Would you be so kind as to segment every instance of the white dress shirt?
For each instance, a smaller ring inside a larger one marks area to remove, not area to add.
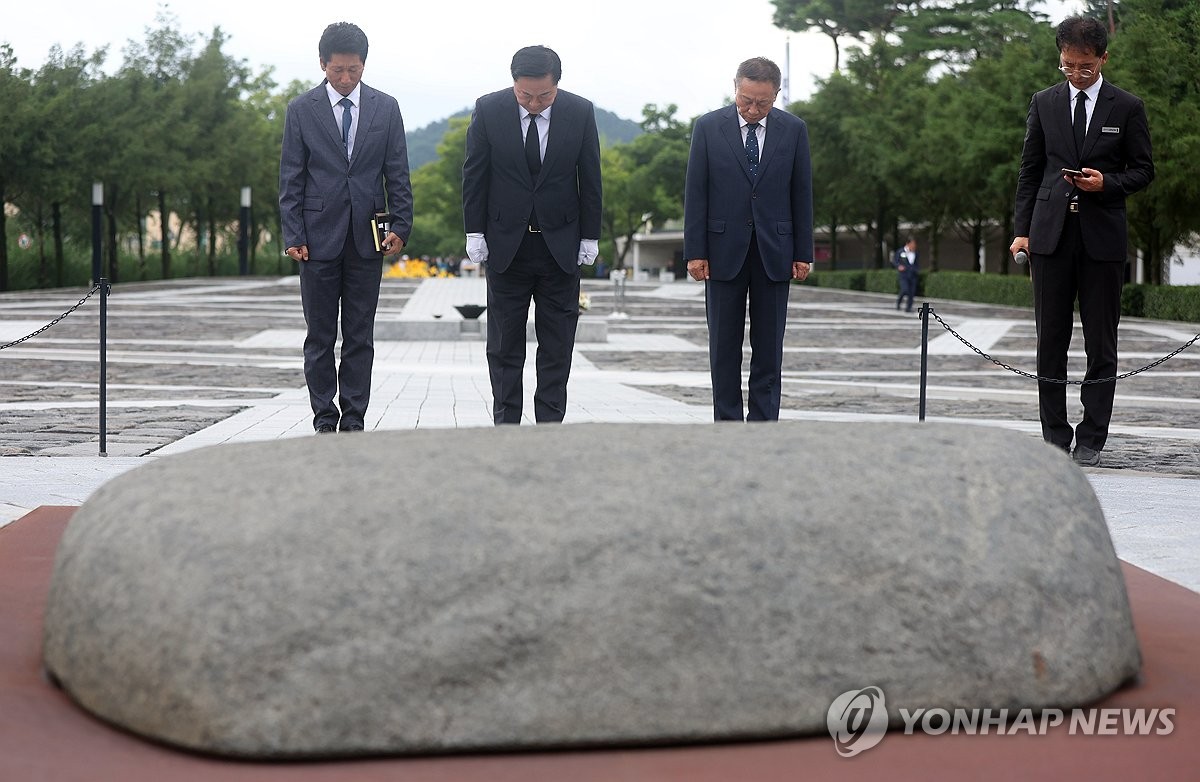
[[[537,122],[540,150],[539,155],[541,160],[545,159],[550,121],[550,117],[553,106],[552,105],[541,111],[540,118]],[[528,131],[529,124],[532,114],[523,107],[519,107],[521,115],[521,138],[523,143]]]
[[[347,96],[342,96],[326,81],[326,89],[331,105],[337,129],[340,137],[342,125],[344,108],[339,103],[343,97],[347,97],[351,100],[353,105],[350,109],[352,118],[347,141],[347,159],[352,158],[355,137],[357,129],[360,105],[361,83],[355,86],[354,90]]]
[[[1090,122],[1097,102],[1100,89],[1103,83],[1102,75],[1093,85],[1082,91],[1087,95],[1087,99],[1085,103],[1086,121],[1085,128],[1090,128]],[[1074,123],[1074,114],[1077,98],[1080,91],[1068,82],[1071,100],[1069,107],[1069,118],[1072,124]]]
[[[759,126],[756,132],[759,150],[759,158],[761,162],[764,147],[767,117],[765,116],[758,121]],[[738,113],[737,113],[742,141],[744,149],[746,143],[748,131],[748,122]]]

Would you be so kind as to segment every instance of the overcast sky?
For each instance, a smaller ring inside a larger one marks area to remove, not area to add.
[[[629,119],[639,120],[644,103],[677,104],[682,120],[718,107],[732,94],[732,78],[738,63],[754,55],[772,58],[790,75],[790,94],[793,101],[810,95],[816,79],[830,74],[834,50],[827,37],[818,33],[786,33],[770,24],[774,8],[770,0],[599,0],[595,3],[567,0],[445,0],[360,5],[351,13],[328,1],[194,0],[166,5],[184,34],[206,37],[216,25],[227,35],[226,54],[245,60],[256,73],[269,66],[281,87],[296,78],[314,83],[320,79],[317,45],[321,32],[330,21],[351,21],[363,28],[371,44],[363,81],[396,97],[410,129],[420,127],[472,105],[477,96],[511,85],[508,67],[513,51],[528,44],[544,44],[556,50],[564,61],[561,86]],[[145,41],[144,29],[155,26],[158,0],[121,0],[115,4],[86,0],[61,0],[45,4],[6,1],[0,39],[13,47],[20,67],[38,68],[54,43],[68,49],[81,42],[89,51],[107,45],[109,72],[120,66],[127,40]],[[1079,7],[1077,2],[1046,3],[1053,22],[1062,18],[1061,7]],[[790,70],[785,66],[790,39]]]

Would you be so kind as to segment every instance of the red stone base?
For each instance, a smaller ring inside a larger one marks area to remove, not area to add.
[[[300,763],[237,762],[178,752],[115,729],[89,716],[44,679],[40,663],[42,617],[57,543],[75,507],[41,507],[0,531],[0,780],[122,780],[204,780],[394,780],[517,781],[665,780],[716,781],[827,779],[855,780],[908,779],[1200,779],[1200,595],[1127,564],[1123,565],[1144,660],[1143,680],[1096,704],[1095,708],[1175,708],[1171,735],[1070,735],[1061,725],[1045,735],[910,735],[890,731],[879,745],[851,759],[840,758],[826,735],[794,740],[664,748],[531,753]]]

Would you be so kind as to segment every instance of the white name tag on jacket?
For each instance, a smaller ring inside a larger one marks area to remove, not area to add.
[[[1111,126],[1103,126],[1101,132],[1104,134],[1120,134],[1120,128]]]

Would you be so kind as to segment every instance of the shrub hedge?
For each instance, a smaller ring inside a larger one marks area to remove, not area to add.
[[[1031,279],[1023,275],[982,274],[963,271],[920,272],[918,284],[918,296],[1033,308]],[[1132,283],[1124,286],[1121,303],[1122,314],[1127,316],[1200,323],[1200,286],[1164,286]],[[814,271],[804,284],[820,287],[894,294],[899,293],[896,271],[889,269],[876,270]]]

